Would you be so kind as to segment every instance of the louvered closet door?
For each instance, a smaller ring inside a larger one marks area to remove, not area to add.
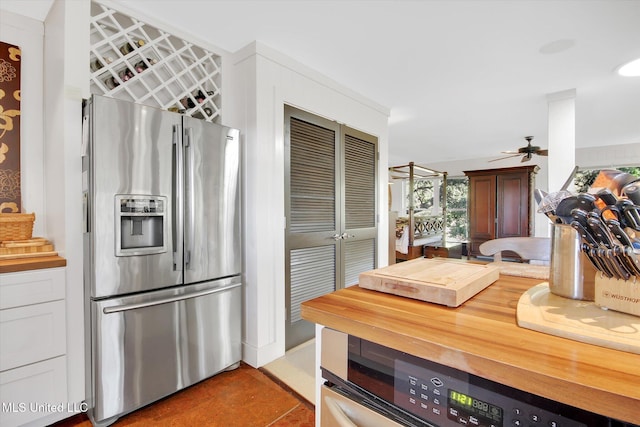
[[[346,287],[357,284],[361,272],[370,270],[375,268],[377,231],[376,220],[376,201],[377,139],[371,136],[350,128],[343,127],[343,173],[344,179],[342,233],[342,256],[343,274],[342,285]]]
[[[287,349],[313,338],[316,326],[301,319],[300,303],[347,286],[356,284],[360,273],[375,268],[376,240],[376,185],[377,141],[374,137],[304,112],[286,107],[285,112],[285,154],[288,161],[285,167],[287,227],[286,232],[286,290],[287,306],[286,343]]]
[[[337,153],[339,130],[338,124],[287,107],[285,111],[285,154],[288,158],[288,163],[285,167],[285,181],[287,226],[285,246],[287,317],[285,330],[287,350],[315,336],[315,325],[302,319],[300,313],[300,303],[335,290],[339,275],[339,237],[338,184],[338,170],[339,166]]]

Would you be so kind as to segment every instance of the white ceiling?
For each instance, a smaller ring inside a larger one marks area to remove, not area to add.
[[[635,143],[640,143],[640,77],[620,77],[613,71],[625,62],[640,57],[640,1],[636,0],[496,0],[409,1],[405,0],[235,0],[231,1],[199,0],[121,0],[122,4],[231,52],[257,40],[295,59],[391,110],[389,134],[389,154],[391,165],[409,162],[431,164],[442,161],[500,157],[503,150],[512,150],[525,144],[524,135],[535,135],[534,145],[547,146],[547,94],[576,88],[576,148]],[[17,3],[37,5],[35,0],[23,0]]]

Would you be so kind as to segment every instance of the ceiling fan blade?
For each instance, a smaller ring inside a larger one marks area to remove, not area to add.
[[[532,156],[530,155],[525,155],[521,160],[521,162],[527,162],[531,160]]]
[[[516,157],[520,155],[521,154],[517,153],[509,156],[498,158],[491,160],[488,161],[491,162],[492,162],[506,159]]]
[[[521,154],[520,151],[501,151],[501,153],[508,154]]]
[[[546,149],[542,150],[540,150],[536,151],[536,154],[542,156],[548,156],[548,150]]]

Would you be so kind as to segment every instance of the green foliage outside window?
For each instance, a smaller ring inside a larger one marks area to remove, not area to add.
[[[414,210],[416,212],[429,209],[433,206],[434,186],[432,180],[415,180],[414,183],[413,202]],[[409,199],[410,195],[408,193],[407,198],[407,207],[409,204]]]
[[[448,178],[447,183],[447,239],[452,240],[459,240],[463,241],[467,239],[468,233],[467,203],[468,193],[468,182],[466,178]]]

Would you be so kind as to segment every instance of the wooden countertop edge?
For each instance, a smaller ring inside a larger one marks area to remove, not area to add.
[[[381,333],[381,328],[343,316],[328,312],[311,306],[312,302],[304,302],[301,313],[303,319],[346,333],[370,340],[401,351],[492,380],[505,385],[619,420],[637,424],[640,408],[640,401],[636,398],[625,396],[606,390],[556,377],[488,358],[470,351],[446,346],[435,342],[396,332],[386,328]],[[552,339],[564,339],[559,337],[548,336]]]
[[[4,260],[0,260],[0,273],[8,273],[17,272],[60,267],[65,267],[67,263],[66,259],[59,256],[48,256],[44,257],[23,258]]]

